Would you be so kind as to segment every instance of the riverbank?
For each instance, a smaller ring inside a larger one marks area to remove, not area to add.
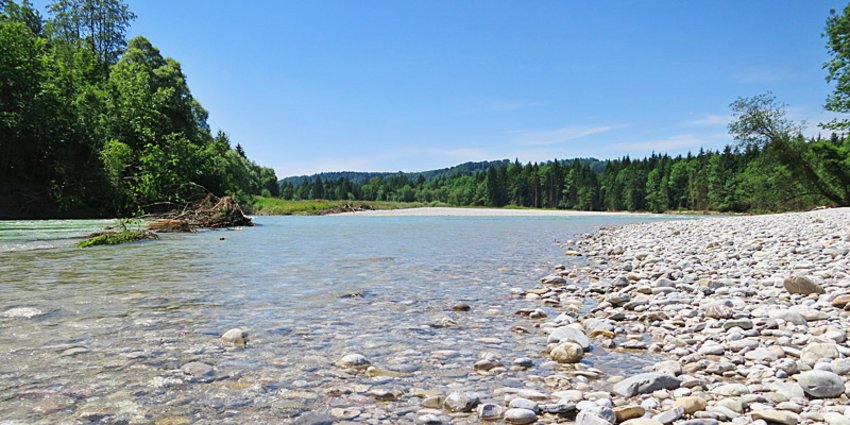
[[[850,411],[847,407],[850,372],[850,348],[847,343],[848,313],[850,306],[850,208],[823,211],[640,224],[605,229],[563,247],[570,253],[586,255],[586,264],[559,268],[534,288],[513,291],[518,295],[564,311],[559,317],[534,325],[549,335],[540,339],[553,359],[563,364],[562,371],[542,378],[553,390],[536,401],[510,399],[506,413],[549,422],[560,420],[546,410],[555,402],[561,410],[575,409],[578,424],[636,424],[807,423],[850,424]],[[604,375],[594,382],[575,378],[581,364],[576,362],[590,349],[589,359],[601,348],[663,356],[648,373],[628,376]]]
[[[306,200],[286,200],[277,198],[253,196],[247,206],[250,214],[267,216],[276,215],[323,215],[362,211],[385,210],[392,210],[421,207],[427,205],[422,203],[413,203],[378,201]]]
[[[614,216],[635,215],[650,216],[654,214],[641,213],[619,212],[585,211],[541,209],[501,208],[455,207],[412,207],[403,209],[369,210],[342,213],[337,215],[347,215],[389,217],[405,216],[436,217],[444,216],[451,217],[495,217],[499,216],[508,217],[554,217],[561,216],[565,217],[588,216]]]

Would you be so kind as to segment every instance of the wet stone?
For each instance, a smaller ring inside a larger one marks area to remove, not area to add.
[[[344,356],[338,361],[338,365],[348,368],[359,369],[365,369],[369,367],[371,363],[366,357],[360,354],[354,353],[352,354],[348,354]]]
[[[836,374],[831,372],[814,370],[800,373],[796,378],[798,383],[802,388],[806,395],[812,398],[828,398],[837,397],[844,393],[844,381]]]
[[[181,370],[184,374],[196,377],[210,376],[214,373],[214,369],[211,365],[201,362],[194,361],[196,362],[190,362],[182,366]]]
[[[680,385],[682,381],[673,376],[660,373],[644,373],[627,378],[615,384],[613,390],[616,393],[624,397],[630,397],[639,394],[649,393],[661,389],[677,389]]]
[[[801,294],[806,295],[814,293],[815,294],[821,294],[825,292],[822,287],[807,276],[792,276],[785,279],[783,283],[784,286],[787,291],[792,294]]]
[[[493,421],[500,420],[505,410],[500,406],[495,404],[489,403],[478,405],[477,412],[479,419],[487,421]]]
[[[227,331],[221,336],[221,340],[226,343],[236,345],[246,345],[248,338],[248,334],[239,328],[234,328]]]
[[[537,416],[534,411],[526,409],[518,408],[509,408],[504,414],[504,418],[506,423],[511,424],[522,425],[534,423],[537,419]]]
[[[446,409],[452,412],[471,412],[479,403],[479,397],[477,394],[469,392],[456,392],[451,393],[444,399],[443,404]]]

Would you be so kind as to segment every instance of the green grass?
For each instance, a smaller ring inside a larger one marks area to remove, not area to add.
[[[420,207],[428,205],[423,203],[411,203],[376,201],[339,201],[317,200],[299,200],[297,201],[266,197],[255,196],[251,201],[250,206],[251,214],[260,215],[318,215],[336,212],[341,212],[351,207],[363,209],[380,210],[387,210]]]
[[[115,245],[147,239],[157,239],[158,237],[152,233],[139,230],[124,230],[119,232],[110,232],[99,234],[83,241],[77,244],[77,247],[81,248],[85,248],[102,245]]]

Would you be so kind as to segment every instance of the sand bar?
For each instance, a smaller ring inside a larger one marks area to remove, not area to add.
[[[520,209],[476,208],[430,207],[422,207],[420,208],[411,208],[391,210],[377,210],[341,213],[335,215],[379,216],[383,217],[394,216],[475,216],[479,217],[518,216],[538,217],[549,216],[608,216],[635,215],[635,213],[619,212],[580,211],[564,210]],[[642,215],[656,215],[654,214],[639,214]]]

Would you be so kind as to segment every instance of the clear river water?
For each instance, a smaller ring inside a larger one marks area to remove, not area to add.
[[[541,304],[511,295],[510,288],[531,288],[557,264],[582,260],[565,256],[559,243],[603,226],[668,218],[624,215],[620,216],[508,217],[256,217],[257,227],[164,236],[159,240],[110,247],[74,248],[75,236],[102,229],[108,221],[0,221],[0,424],[148,423],[157,425],[199,423],[318,423],[332,412],[355,423],[413,423],[423,395],[459,390],[477,391],[485,399],[492,398],[493,390],[506,386],[543,387],[539,376],[546,375],[545,338],[542,334],[517,334],[510,327],[533,322],[514,314],[519,308],[538,308]],[[609,353],[600,348],[586,356],[585,364],[604,370],[640,369],[647,362],[633,354]],[[483,352],[492,352],[509,365],[517,357],[529,357],[539,366],[493,374],[475,373],[473,366]],[[354,373],[334,364],[348,353],[362,353],[380,370],[372,374]],[[230,347],[219,340],[223,332],[237,326],[250,334],[246,347]],[[180,368],[193,361],[212,366],[212,373],[191,375]],[[452,306],[461,302],[471,305],[470,312],[452,312]],[[474,415],[457,423],[477,423]],[[442,327],[448,317],[458,326]]]

